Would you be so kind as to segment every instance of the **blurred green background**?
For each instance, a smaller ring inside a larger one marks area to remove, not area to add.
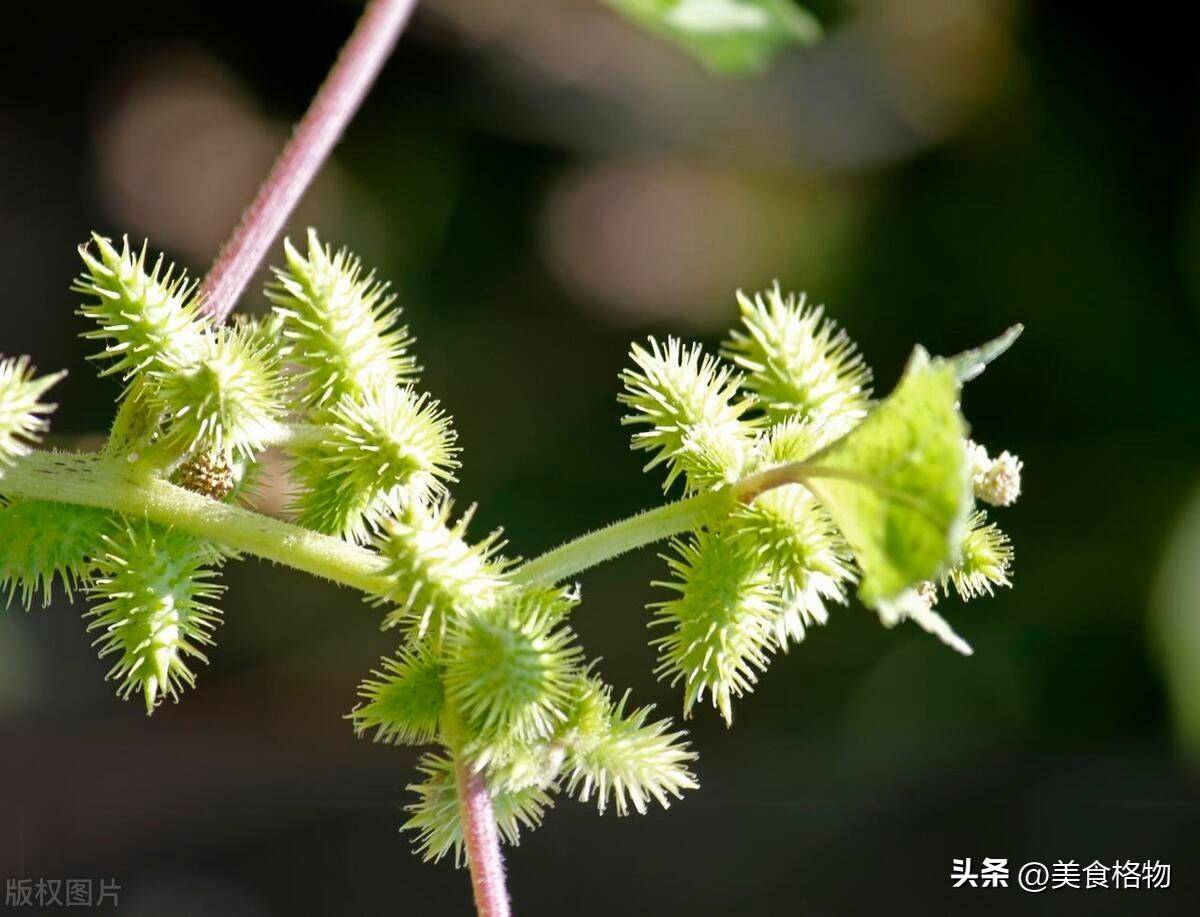
[[[519,914],[1195,913],[1200,828],[1200,622],[1200,441],[1193,376],[1200,344],[1197,69],[1188,31],[1158,8],[1101,15],[1094,4],[967,0],[864,0],[813,4],[829,34],[815,49],[787,52],[760,78],[718,79],[590,0],[429,0],[293,225],[350,245],[396,286],[431,389],[455,416],[464,450],[459,505],[478,501],[477,533],[503,524],[513,551],[525,555],[662,499],[618,423],[616,376],[632,339],[656,332],[716,342],[735,318],[733,292],[779,281],[823,304],[860,344],[886,393],[915,341],[951,354],[1024,321],[1026,336],[965,393],[965,410],[982,442],[1026,460],[1023,501],[998,517],[1016,544],[1016,587],[991,601],[938,606],[977,651],[964,660],[912,626],[888,632],[862,607],[835,608],[830,623],[775,663],[727,731],[708,709],[692,721],[702,788],[667,811],[621,821],[566,800],[508,858]],[[0,615],[0,876],[119,878],[122,914],[435,914],[468,912],[466,875],[419,863],[398,831],[416,753],[356,740],[345,720],[359,679],[395,641],[353,594],[253,561],[228,568],[225,624],[197,690],[152,718],[114,698],[74,606]],[[0,54],[0,348],[72,374],[57,390],[56,444],[78,446],[107,426],[117,386],[94,381],[67,289],[89,230],[143,237],[196,270],[207,266],[353,24],[352,2],[211,2],[62,8],[14,3]],[[577,625],[606,678],[675,715],[678,695],[653,679],[645,622],[663,564],[648,550],[585,575]],[[952,857],[1028,860],[1160,860],[1174,865],[1171,890],[1025,892],[949,889]]]

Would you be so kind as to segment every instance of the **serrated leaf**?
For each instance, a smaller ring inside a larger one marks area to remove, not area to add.
[[[810,486],[824,502],[854,553],[863,574],[858,596],[871,607],[894,600],[920,582],[931,579],[956,559],[972,506],[971,479],[965,443],[967,428],[958,407],[960,387],[953,362],[931,359],[922,348],[916,348],[904,376],[892,395],[870,414],[859,427],[810,461],[815,470]]]
[[[633,21],[687,51],[714,72],[733,74],[762,70],[780,50],[791,44],[811,45],[821,34],[820,25],[812,15],[789,0],[605,0],[609,5]]]

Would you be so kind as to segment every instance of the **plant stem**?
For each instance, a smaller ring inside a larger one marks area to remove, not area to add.
[[[879,490],[879,483],[869,476],[854,471],[814,464],[809,459],[778,465],[746,477],[737,482],[731,489],[736,500],[744,504],[752,503],[758,496],[777,487],[789,484],[805,484],[813,478],[837,479],[846,480]]]
[[[492,806],[492,798],[482,774],[469,767],[460,756],[456,755],[454,765],[465,846],[472,884],[476,909],[479,917],[510,917],[510,903],[506,888],[499,834]]]
[[[317,424],[297,423],[280,423],[264,440],[264,445],[268,447],[277,447],[295,450],[318,445],[328,437],[328,430],[323,426]]]
[[[79,454],[36,452],[22,457],[0,473],[0,491],[9,496],[91,506],[147,518],[236,549],[378,596],[388,591],[384,560],[375,552],[334,537],[196,494],[129,464],[128,460],[99,453]],[[516,568],[509,576],[515,584],[553,584],[634,549],[698,527],[709,518],[728,513],[737,502],[746,503],[774,487],[806,482],[809,478],[843,476],[839,471],[792,462],[743,479],[728,489],[690,497],[624,519],[577,538]],[[307,426],[280,427],[280,441],[306,441],[313,431]]]
[[[730,508],[730,493],[723,491],[702,494],[662,506],[619,521],[574,539],[520,566],[509,575],[512,580],[522,584],[553,584],[634,549],[698,527],[706,517],[723,507]]]
[[[199,289],[204,308],[219,324],[232,310],[284,224],[353,116],[389,55],[415,6],[416,0],[371,0],[330,72],[258,192]]]
[[[459,812],[476,909],[479,917],[510,917],[510,904],[506,889],[498,826],[495,820],[491,794],[483,774],[471,766],[463,750],[466,735],[460,710],[452,703],[446,703],[441,720],[441,738],[452,756]]]
[[[126,461],[95,455],[75,455],[38,452],[25,457],[4,471],[1,483],[4,495],[92,506],[152,520],[213,541],[243,553],[252,554],[378,596],[387,591],[389,581],[384,575],[385,561],[374,552],[333,537],[208,498],[173,485],[158,477],[137,473]]]
[[[510,580],[522,584],[554,584],[634,549],[698,527],[709,517],[727,514],[737,503],[748,504],[765,492],[788,484],[805,484],[812,478],[846,478],[871,487],[871,480],[855,473],[801,462],[791,462],[745,477],[722,491],[705,493],[662,506],[619,521],[574,539],[523,564],[509,574]]]

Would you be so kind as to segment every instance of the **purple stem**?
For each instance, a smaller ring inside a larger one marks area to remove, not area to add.
[[[218,324],[228,316],[283,226],[359,106],[391,52],[411,14],[417,0],[371,0],[309,108],[200,287],[201,306]],[[456,763],[465,840],[476,905],[480,917],[511,917],[492,799],[482,776]]]
[[[455,764],[465,842],[473,889],[476,909],[479,917],[510,917],[511,911],[507,892],[498,830],[492,805],[492,799],[482,775],[456,759]]]
[[[276,237],[361,103],[397,41],[417,0],[371,0],[313,101],[199,289],[204,310],[219,324],[233,309]]]

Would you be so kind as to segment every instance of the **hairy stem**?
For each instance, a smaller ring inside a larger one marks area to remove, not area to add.
[[[553,584],[634,549],[698,527],[706,517],[723,507],[730,507],[729,492],[713,492],[699,495],[662,506],[619,521],[574,539],[520,566],[509,577],[520,584]]]
[[[149,438],[151,431],[156,428],[162,411],[149,404],[146,395],[148,384],[144,379],[138,379],[121,401],[104,448],[106,453],[113,456],[130,453],[137,444]]]
[[[0,491],[8,496],[92,506],[150,519],[225,545],[240,552],[255,555],[377,596],[386,592],[385,562],[377,553],[342,540],[188,491],[119,458],[100,453],[80,454],[37,452],[20,458],[0,475]],[[634,549],[697,528],[710,518],[728,513],[737,502],[748,503],[764,492],[789,484],[802,484],[814,478],[848,476],[869,486],[871,481],[836,470],[800,463],[779,466],[747,477],[725,490],[701,494],[634,515],[579,537],[520,566],[508,575],[518,584],[553,584]],[[278,443],[307,442],[315,433],[307,425],[280,426]]]
[[[509,576],[514,582],[525,584],[553,584],[635,549],[699,527],[707,518],[727,514],[737,503],[748,504],[765,492],[790,484],[806,484],[814,478],[844,478],[869,486],[877,486],[872,479],[852,472],[801,462],[792,462],[746,476],[727,489],[698,495],[626,518],[572,540],[517,567]]]
[[[247,554],[258,556],[378,596],[387,590],[383,559],[376,553],[348,542],[209,498],[175,486],[158,477],[141,474],[127,462],[98,455],[74,455],[34,452],[5,470],[0,485],[4,495],[93,506],[168,525]]]
[[[278,447],[292,450],[301,449],[318,445],[328,437],[328,432],[326,428],[320,425],[303,423],[282,423],[277,425],[271,433],[264,438],[264,445],[268,447]]]
[[[389,55],[415,6],[416,0],[371,0],[330,72],[258,192],[199,289],[204,309],[219,323],[232,310],[284,224],[353,116]]]
[[[467,765],[461,757],[456,754],[454,765],[465,846],[472,884],[476,909],[479,917],[510,917],[510,903],[506,888],[499,834],[493,811],[491,795],[482,774]]]
[[[442,738],[453,759],[458,805],[476,910],[479,917],[510,917],[510,903],[506,887],[499,832],[494,813],[492,798],[483,773],[472,766],[463,751],[465,734],[461,714],[455,705],[448,703],[441,719]]]
[[[846,480],[879,490],[879,484],[874,478],[854,471],[818,465],[808,461],[798,461],[775,466],[742,479],[732,486],[733,497],[739,502],[745,504],[751,503],[760,495],[777,487],[789,484],[805,484],[814,478],[830,478]],[[889,494],[895,496],[893,492],[889,490]]]

